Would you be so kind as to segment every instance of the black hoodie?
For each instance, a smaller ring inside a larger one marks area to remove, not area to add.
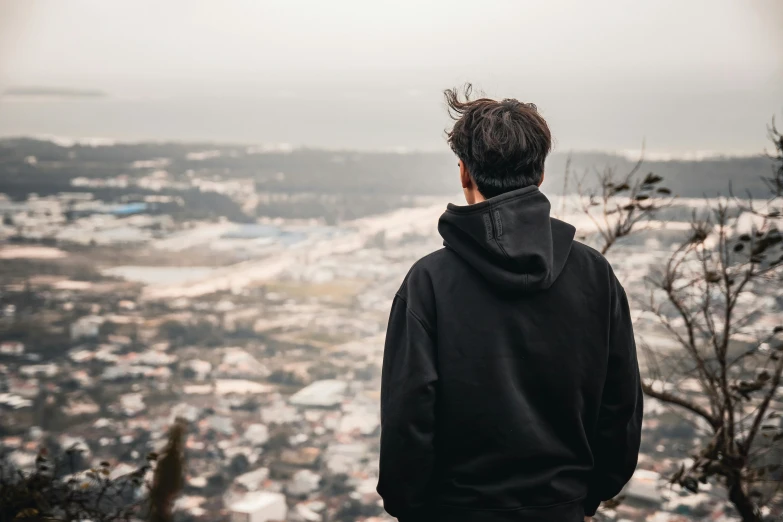
[[[523,188],[471,206],[449,205],[438,225],[446,247],[421,259],[411,268],[392,304],[384,354],[381,399],[382,424],[379,489],[387,512],[403,521],[490,522],[500,521],[575,522],[594,513],[600,501],[614,497],[633,474],[637,461],[642,415],[642,394],[627,296],[606,260],[596,251],[573,240],[575,228],[549,216],[550,202],[536,187]]]

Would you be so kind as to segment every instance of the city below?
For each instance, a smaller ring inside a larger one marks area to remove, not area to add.
[[[382,155],[389,163],[363,178],[368,158],[349,153],[172,145],[63,146],[41,140],[0,141],[0,218],[0,452],[15,469],[32,469],[42,445],[54,452],[76,448],[83,461],[78,471],[109,461],[113,479],[131,473],[164,444],[169,427],[180,417],[187,422],[186,483],[175,507],[178,520],[285,521],[390,521],[375,490],[378,476],[380,374],[385,331],[392,298],[413,262],[443,245],[436,224],[448,201],[458,202],[456,174],[440,165],[440,155],[423,155],[423,170],[435,165],[447,172],[434,181],[412,174],[397,187],[392,173],[398,167],[414,172],[406,155]],[[638,468],[617,505],[603,507],[599,516],[609,520],[667,522],[739,520],[723,487],[707,482],[693,492],[670,482],[707,428],[653,398],[645,398],[644,432]],[[638,344],[674,356],[682,349],[655,313],[646,308],[653,292],[647,278],[662,267],[708,201],[685,189],[685,194],[654,216],[641,231],[619,241],[607,255],[630,298]],[[738,315],[752,317],[732,339],[732,349],[740,352],[783,323],[783,288],[757,285],[736,304]],[[577,226],[579,240],[594,244],[597,230],[572,195],[562,195],[560,178],[553,176],[541,187],[551,200],[553,214]],[[697,402],[705,399],[697,378],[677,381],[678,391]],[[753,230],[753,215],[739,218],[737,233]],[[675,330],[683,326],[673,314],[668,324]],[[661,379],[656,385],[666,390],[674,384]],[[780,415],[771,429],[783,429]]]

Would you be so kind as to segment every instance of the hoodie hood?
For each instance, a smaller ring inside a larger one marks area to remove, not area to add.
[[[550,217],[550,202],[537,186],[530,186],[503,194],[473,205],[461,206],[450,204],[439,220],[438,229],[444,240],[444,246],[453,251],[476,270],[491,284],[501,290],[532,291],[549,288],[560,274],[569,255],[576,229],[571,225]]]

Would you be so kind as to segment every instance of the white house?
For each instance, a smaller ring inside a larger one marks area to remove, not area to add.
[[[254,445],[259,446],[265,444],[269,439],[269,432],[267,426],[259,423],[255,423],[249,425],[245,431],[243,437]]]
[[[287,489],[288,493],[295,495],[306,495],[319,489],[321,480],[321,476],[309,470],[306,469],[297,471],[294,475]]]
[[[287,506],[284,494],[264,491],[251,492],[230,506],[231,516],[231,522],[282,522],[286,520],[287,514]]]
[[[22,355],[25,350],[24,344],[18,341],[7,341],[0,343],[0,354],[9,355]]]
[[[347,382],[338,380],[322,380],[314,382],[297,392],[288,399],[290,403],[297,406],[328,408],[338,406],[344,398],[347,387]]]
[[[92,315],[79,318],[71,326],[71,336],[73,340],[77,340],[81,338],[96,337],[98,336],[100,328],[104,321],[103,317]]]

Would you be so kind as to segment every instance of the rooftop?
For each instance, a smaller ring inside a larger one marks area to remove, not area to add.
[[[254,513],[259,510],[272,505],[281,503],[285,504],[285,498],[284,494],[265,491],[261,491],[248,494],[241,500],[231,505],[231,510],[235,512],[248,513]]]
[[[300,406],[329,407],[336,406],[343,400],[347,385],[346,381],[334,380],[320,380],[312,383],[299,391],[290,397],[289,403]]]

